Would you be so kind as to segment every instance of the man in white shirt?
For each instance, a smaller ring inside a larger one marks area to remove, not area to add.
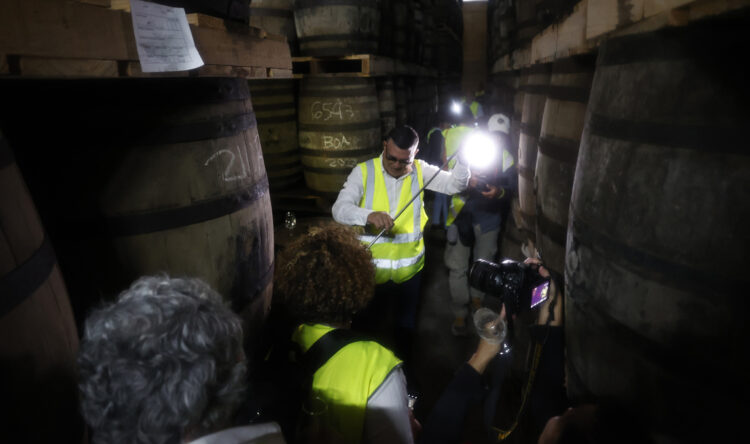
[[[341,224],[364,227],[360,240],[368,245],[382,229],[388,230],[371,248],[376,270],[376,291],[372,303],[355,319],[354,328],[373,333],[385,333],[384,341],[389,342],[388,333],[382,331],[382,326],[389,317],[389,311],[393,305],[396,325],[394,347],[396,354],[404,360],[408,368],[411,340],[415,328],[421,273],[424,263],[424,250],[423,231],[427,221],[422,193],[407,207],[409,200],[429,181],[426,189],[450,195],[461,192],[467,187],[470,176],[469,168],[459,160],[452,171],[441,171],[439,167],[415,159],[419,139],[415,130],[407,125],[392,129],[383,144],[383,151],[381,155],[355,166],[346,181],[332,209],[334,219]],[[393,220],[402,208],[406,208],[398,218]]]

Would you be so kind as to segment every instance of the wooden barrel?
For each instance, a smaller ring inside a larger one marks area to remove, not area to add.
[[[422,45],[424,37],[424,18],[421,4],[415,0],[409,0],[410,16],[410,23],[407,42],[408,46],[408,60],[421,64],[422,60]]]
[[[550,64],[534,66],[522,72],[524,79],[520,88],[524,92],[518,154],[519,185],[518,186],[519,198],[523,224],[521,227],[527,239],[536,246],[536,200],[534,180],[537,152],[537,145],[546,98],[546,93],[550,76]]]
[[[383,140],[392,129],[396,126],[396,107],[395,94],[393,80],[391,77],[377,79],[378,102],[381,124],[381,133]]]
[[[81,443],[83,434],[83,424],[78,414],[78,401],[75,371],[75,362],[78,346],[78,337],[68,296],[50,239],[46,235],[30,195],[5,139],[0,132],[0,236],[0,382],[1,442]]]
[[[434,62],[435,40],[435,26],[434,11],[432,5],[427,5],[423,4],[424,23],[424,27],[422,47],[422,52],[420,62],[423,66],[432,67]]]
[[[488,86],[487,99],[485,106],[485,114],[489,116],[498,113],[504,114],[510,118],[514,116],[514,101],[518,88],[519,76],[517,71],[506,71],[497,73],[491,75],[491,81]]]
[[[248,81],[250,89],[266,168],[271,191],[283,190],[291,188],[303,181],[302,167],[298,145],[297,124],[297,108],[295,98],[295,86],[293,80],[272,80],[252,80]]]
[[[256,27],[260,28],[270,33],[284,36],[289,44],[291,52],[293,56],[298,54],[298,47],[296,30],[295,26],[293,8],[294,0],[253,0],[250,4],[250,25]]]
[[[517,47],[529,46],[533,37],[539,33],[543,27],[539,20],[537,11],[538,5],[545,0],[525,0],[527,1],[514,2],[516,23],[515,28],[515,38]]]
[[[516,81],[517,88],[513,97],[513,111],[511,119],[510,137],[511,141],[511,150],[515,160],[516,168],[518,168],[518,151],[520,139],[524,98],[525,94],[523,89],[524,83],[528,80],[528,76],[521,76],[519,72],[517,83]]]
[[[578,152],[588,98],[594,73],[595,56],[590,55],[561,60],[554,63],[544,109],[539,140],[535,174],[537,211],[536,226],[536,246],[546,266],[562,274],[564,270],[565,247],[570,199]]]
[[[409,2],[403,1],[394,1],[392,4],[392,13],[393,27],[390,31],[393,36],[393,56],[398,59],[406,60],[408,55],[409,19]]]
[[[438,100],[437,85],[434,78],[421,78],[417,78],[412,92],[411,100],[409,102],[409,123],[420,135],[424,136],[432,127],[438,108]]]
[[[397,77],[394,90],[396,103],[396,124],[400,126],[401,125],[409,124],[409,111],[410,107],[409,102],[409,89],[404,77]]]
[[[202,278],[233,303],[233,307],[244,315],[250,328],[261,324],[270,303],[273,268],[273,229],[267,178],[247,81],[227,78],[172,78],[164,79],[136,79],[41,81],[22,80],[0,84],[0,90],[13,105],[12,112],[0,112],[10,139],[23,142],[21,169],[31,172],[29,182],[33,195],[45,203],[45,225],[54,229],[66,251],[60,250],[82,291],[92,290],[96,297],[86,303],[95,304],[100,297],[117,293],[140,275],[163,272]],[[46,126],[47,132],[38,132],[36,104],[45,100],[53,119]],[[11,139],[10,128],[17,134]]]
[[[750,47],[746,12],[739,20],[729,19],[608,40],[600,47],[573,187],[566,262],[566,330],[569,397],[574,401],[590,395],[613,397],[647,415],[656,431],[677,438],[668,442],[741,442],[745,439],[744,420],[750,388],[750,362],[747,358],[748,320],[747,300],[750,211],[750,161],[747,138],[749,88],[746,75],[722,49],[731,47],[734,54],[746,54]]]
[[[380,28],[380,12],[378,0],[294,0],[294,17],[301,54],[309,56],[339,56],[364,53],[371,54],[377,53]]]
[[[381,4],[380,8],[381,14],[378,50],[378,54],[390,57],[392,57],[394,52],[394,40],[393,31],[395,26],[393,14],[393,6],[398,0],[381,0]]]
[[[374,80],[362,78],[307,78],[302,81],[299,98],[299,142],[307,187],[333,197],[341,188],[346,178],[356,164],[362,161],[375,156],[382,150],[381,135],[381,124],[378,106],[378,98]]]

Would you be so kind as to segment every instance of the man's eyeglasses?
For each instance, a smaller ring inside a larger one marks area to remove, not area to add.
[[[398,159],[392,156],[386,152],[385,157],[388,161],[393,162],[397,162],[402,165],[409,165],[413,163],[413,159],[409,158],[410,159]]]

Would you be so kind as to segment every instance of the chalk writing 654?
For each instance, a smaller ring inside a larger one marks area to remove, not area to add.
[[[332,119],[345,120],[351,120],[355,115],[351,105],[343,103],[339,100],[332,102],[326,102],[316,101],[311,106],[311,115],[314,120],[320,120],[327,121]]]

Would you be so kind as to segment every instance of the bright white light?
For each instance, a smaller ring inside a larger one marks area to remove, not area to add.
[[[451,107],[451,111],[455,114],[460,115],[462,112],[462,108],[461,104],[455,101],[453,101]]]
[[[473,132],[467,139],[463,147],[464,153],[464,157],[468,162],[470,166],[478,168],[487,167],[493,165],[498,155],[499,150],[495,139],[482,132]]]

